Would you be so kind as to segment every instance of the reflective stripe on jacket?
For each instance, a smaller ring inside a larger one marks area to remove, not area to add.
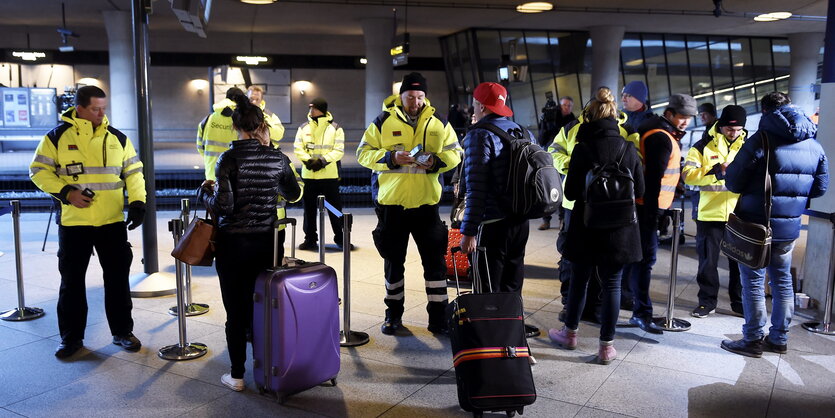
[[[585,122],[582,114],[575,120],[570,122],[560,129],[552,144],[548,147],[548,151],[552,156],[555,168],[563,175],[563,188],[565,185],[565,176],[567,173],[572,151],[577,142],[576,138],[581,124]],[[629,142],[633,144],[638,148],[639,135],[626,125],[627,117],[625,113],[621,112],[618,116],[618,123],[620,135]],[[562,206],[567,209],[572,210],[574,206],[574,201],[563,198]]]
[[[322,158],[328,163],[325,167],[317,171],[309,170],[306,166],[302,165],[302,179],[334,179],[339,177],[337,162],[343,158],[344,152],[344,131],[338,124],[334,123],[332,115],[329,111],[326,115],[315,119],[308,114],[308,122],[300,126],[297,131],[294,144],[294,153],[303,163],[312,159]]]
[[[236,106],[232,100],[224,99],[213,106],[214,112],[208,116],[199,124],[198,129],[196,144],[198,152],[203,156],[204,162],[204,166],[205,178],[209,180],[216,180],[215,176],[215,172],[217,160],[220,155],[229,148],[231,142],[238,139],[237,133],[234,129],[231,116]]]
[[[727,222],[729,214],[733,211],[738,199],[739,195],[728,191],[725,185],[724,177],[721,172],[717,174],[711,171],[716,164],[731,163],[743,145],[747,133],[743,131],[734,142],[730,143],[724,135],[714,126],[709,131],[708,138],[700,140],[689,149],[682,172],[685,183],[689,185],[700,186],[699,206],[697,220],[702,221],[716,221]]]
[[[142,163],[137,155],[132,142],[121,132],[110,126],[107,117],[103,118],[102,124],[94,129],[90,121],[79,118],[73,106],[62,115],[62,123],[45,135],[37,147],[30,169],[30,177],[37,187],[61,200],[63,204],[60,222],[62,226],[100,226],[124,221],[124,194],[126,188],[129,202],[139,201],[145,202],[146,194]],[[77,208],[64,199],[70,187],[82,190],[88,188],[96,193],[88,208]],[[79,162],[84,168],[82,173],[73,175],[80,166],[66,167]]]
[[[643,134],[640,139],[640,155],[646,155],[645,148],[645,141],[648,137],[658,133],[663,133],[671,142],[671,146],[672,150],[665,170],[661,179],[661,185],[658,200],[658,208],[662,209],[666,209],[670,208],[674,200],[681,173],[681,151],[678,142],[670,133],[663,129],[651,129]],[[645,199],[639,198],[635,200],[639,204],[643,204]]]
[[[392,95],[384,101],[383,111],[367,128],[357,149],[357,159],[361,165],[372,170],[372,195],[376,201],[383,205],[400,205],[407,209],[429,204],[437,204],[441,198],[442,186],[438,179],[440,173],[451,170],[460,163],[462,150],[451,125],[435,116],[435,108],[431,106],[427,98],[414,128],[407,122],[399,95]],[[423,145],[424,152],[430,153],[438,160],[434,170],[427,170],[413,166],[397,166],[392,159],[392,151],[409,151],[419,144]]]

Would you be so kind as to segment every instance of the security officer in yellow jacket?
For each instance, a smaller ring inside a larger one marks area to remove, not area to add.
[[[85,275],[94,247],[103,270],[105,309],[114,344],[131,351],[139,350],[141,343],[133,334],[132,304],[128,278],[132,257],[123,210],[126,188],[129,202],[127,229],[133,229],[141,225],[144,219],[146,194],[141,162],[130,140],[121,132],[109,125],[105,112],[107,101],[104,91],[94,86],[84,86],[77,90],[76,105],[62,114],[62,123],[48,133],[39,143],[30,167],[30,177],[37,187],[63,203],[60,217],[58,258],[61,282],[57,307],[58,325],[62,341],[55,353],[58,358],[69,357],[81,348],[86,326],[87,310]]]
[[[560,129],[552,144],[548,148],[548,152],[552,154],[555,168],[562,174],[563,178],[567,173],[572,151],[577,142],[576,137],[581,124],[585,121],[582,112],[579,118],[570,122]],[[574,204],[572,200],[562,199],[562,220],[557,242],[557,250],[561,253],[563,252],[569,224]],[[560,291],[563,300],[567,300],[569,285],[572,273],[571,262],[561,257],[558,265],[559,277],[561,282]],[[627,115],[621,111],[618,116],[619,134],[626,140],[638,146],[639,136],[627,123]],[[591,303],[595,300],[590,298],[585,305],[584,318],[595,320],[595,311],[600,303]],[[590,281],[589,286],[589,294],[598,294],[601,289],[597,281]],[[628,286],[622,286],[622,292],[625,292],[631,307],[631,293],[629,293]],[[624,298],[622,293],[622,303]]]
[[[435,115],[436,111],[426,98],[427,86],[425,78],[419,72],[405,75],[398,95],[391,96],[383,102],[383,112],[367,127],[357,151],[358,163],[372,170],[372,191],[378,223],[372,234],[377,250],[383,258],[387,293],[384,301],[387,307],[382,332],[392,336],[401,327],[404,308],[404,265],[410,233],[414,239],[421,257],[428,301],[429,331],[438,334],[448,334],[444,311],[448,301],[446,286],[444,254],[447,248],[447,229],[439,217],[438,206],[442,190],[438,174],[451,170],[460,163],[462,150],[452,126]]]
[[[700,193],[696,224],[697,228],[696,238],[699,263],[696,279],[699,285],[698,306],[692,311],[691,315],[698,318],[706,317],[716,309],[719,289],[718,261],[720,252],[720,244],[729,215],[735,208],[739,195],[726,190],[724,178],[725,168],[732,162],[737,153],[742,147],[747,134],[744,129],[747,115],[745,109],[736,105],[729,105],[723,109],[721,117],[708,132],[709,136],[700,140],[689,149],[683,169],[683,176],[686,184],[699,186]],[[732,311],[739,315],[743,315],[740,276],[737,262],[729,258],[729,283],[728,287]]]
[[[266,103],[263,99],[264,89],[257,85],[248,86],[247,95],[251,103],[260,107],[263,113],[266,122],[269,126],[269,129],[271,141],[274,147],[278,147],[278,142],[284,137],[285,129],[278,115],[266,108]]]
[[[341,211],[342,205],[339,189],[340,182],[339,163],[344,154],[344,130],[333,119],[326,100],[322,98],[316,98],[309,103],[308,121],[299,127],[295,136],[294,153],[303,164],[302,173],[306,191],[303,195],[304,211],[303,229],[305,234],[305,239],[298,247],[302,250],[318,251],[316,222],[317,200],[319,195],[324,195],[327,202]],[[328,212],[334,234],[334,241],[341,249],[343,241],[342,220],[334,214]]]

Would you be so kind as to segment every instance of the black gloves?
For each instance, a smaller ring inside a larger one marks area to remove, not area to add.
[[[132,230],[136,228],[142,224],[144,220],[145,212],[145,203],[140,201],[134,201],[129,204],[127,219],[127,229]]]
[[[323,159],[319,158],[315,158],[317,159],[311,159],[307,161],[304,162],[305,166],[310,170],[315,172],[320,170],[325,167],[326,163]]]

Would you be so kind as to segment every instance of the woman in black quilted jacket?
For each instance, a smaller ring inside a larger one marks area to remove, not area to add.
[[[269,128],[259,107],[249,103],[246,96],[235,97],[236,106],[232,118],[239,139],[231,143],[231,147],[218,158],[216,172],[217,182],[208,180],[203,183],[204,203],[213,210],[218,219],[218,229],[216,237],[216,264],[224,307],[227,313],[226,330],[228,350],[231,362],[231,372],[223,375],[220,382],[234,391],[243,391],[246,354],[246,331],[252,328],[253,301],[252,296],[256,279],[259,273],[272,266],[274,247],[273,241],[279,195],[288,201],[298,200],[301,192],[292,164],[286,155],[270,145]],[[280,231],[279,260],[283,255],[284,231]]]

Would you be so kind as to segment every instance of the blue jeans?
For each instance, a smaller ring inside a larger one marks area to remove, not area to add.
[[[772,294],[772,303],[771,326],[769,330],[769,338],[772,343],[782,345],[787,343],[789,327],[794,308],[794,295],[792,279],[790,271],[794,241],[772,242],[770,263],[766,268],[758,269],[752,269],[739,263],[742,288],[742,299],[744,310],[743,338],[747,341],[752,341],[762,339],[764,335],[763,328],[766,324],[767,313],[765,301],[764,280],[766,269],[768,269]]]
[[[613,341],[620,304],[620,288],[623,265],[595,265],[572,262],[573,274],[570,285],[565,324],[568,329],[577,329],[586,301],[588,284],[590,280],[600,281],[603,291],[601,311],[601,320],[600,341]]]

